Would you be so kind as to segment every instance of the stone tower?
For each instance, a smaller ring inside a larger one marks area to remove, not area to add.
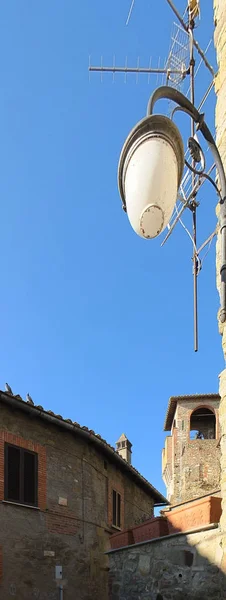
[[[131,451],[132,446],[131,442],[128,439],[124,433],[120,436],[120,437],[116,443],[116,449],[119,455],[130,464],[131,464],[131,460],[132,450]]]
[[[165,441],[165,446],[162,453],[162,476],[167,489],[167,497],[171,504],[177,504],[219,490],[220,486],[220,472],[219,415],[218,415],[220,399],[218,394],[170,397],[165,420],[164,430],[170,432]]]

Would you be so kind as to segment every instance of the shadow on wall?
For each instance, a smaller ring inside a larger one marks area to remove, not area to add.
[[[223,545],[226,541],[220,531],[218,524],[213,523],[189,532],[178,531],[178,526],[175,534],[171,525],[171,533],[162,537],[144,541],[122,548],[109,551],[109,600],[226,600],[226,578],[222,567]]]

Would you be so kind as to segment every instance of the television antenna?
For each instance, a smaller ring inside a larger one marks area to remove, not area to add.
[[[128,15],[126,22],[126,27],[129,23],[130,19],[133,9],[135,2],[135,0],[131,0],[131,3]]]
[[[189,82],[186,94],[194,106],[195,102],[195,79],[202,65],[206,68],[210,76],[210,82],[198,107],[199,112],[204,105],[214,85],[215,72],[207,57],[207,53],[212,42],[211,40],[204,51],[194,37],[196,19],[200,18],[200,0],[186,0],[187,6],[182,17],[174,4],[173,0],[166,0],[177,19],[173,24],[169,54],[164,64],[160,67],[160,59],[157,67],[152,67],[151,60],[148,67],[141,67],[138,58],[137,66],[128,67],[126,58],[125,66],[116,66],[114,60],[112,66],[103,66],[102,61],[100,66],[89,65],[89,72],[100,72],[101,76],[105,73],[112,73],[114,78],[116,73],[124,73],[126,78],[128,74],[135,73],[137,78],[141,75],[147,74],[149,79],[151,75],[162,76],[167,86],[172,86],[180,91],[185,85],[185,81]],[[190,148],[191,159],[189,163],[189,148],[185,154],[185,163],[186,167],[179,191],[178,198],[172,218],[168,226],[168,232],[161,245],[164,245],[172,233],[177,223],[180,222],[191,240],[193,248],[193,299],[194,321],[194,351],[198,351],[198,315],[197,280],[202,264],[217,230],[210,235],[198,249],[197,246],[197,211],[198,203],[196,199],[198,191],[207,179],[211,179],[211,174],[215,167],[213,163],[206,173],[202,169],[198,175],[192,148]],[[182,220],[183,211],[188,207],[192,214],[192,233],[187,229]],[[195,123],[191,118],[191,138],[197,139]],[[128,25],[136,0],[131,0],[131,3],[126,23]],[[173,108],[173,104],[169,101],[169,110],[174,114],[178,108]],[[199,58],[198,66],[196,68],[195,50]],[[201,259],[201,253],[207,246],[207,251]]]

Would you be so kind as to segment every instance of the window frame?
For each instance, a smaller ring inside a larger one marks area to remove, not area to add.
[[[113,489],[112,490],[112,525],[114,528],[121,529],[122,523],[121,515],[122,499],[121,495],[117,490]],[[115,496],[115,523],[114,520],[114,494]]]
[[[20,504],[33,507],[38,507],[38,453],[23,447],[21,447],[11,443],[5,442],[4,447],[4,500],[16,504]],[[8,492],[8,448],[11,447],[19,451],[19,500],[11,499]],[[24,454],[30,454],[34,456],[34,503],[24,501]]]

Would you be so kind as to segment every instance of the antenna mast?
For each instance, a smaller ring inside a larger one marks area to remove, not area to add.
[[[197,259],[197,233],[196,220],[197,216],[196,214],[197,206],[196,196],[197,192],[195,192],[191,202],[193,233],[193,292],[194,314],[194,349],[196,353],[198,349],[198,313],[197,290],[198,260]],[[195,23],[194,18],[199,15],[199,10],[197,0],[188,0],[189,29],[188,29],[190,40],[190,99],[193,105],[195,104],[195,80],[194,76],[195,72],[194,43],[194,29]],[[194,138],[195,132],[195,124],[194,119],[191,119],[191,137]],[[192,189],[195,190],[196,177],[193,171],[191,175],[192,179]],[[195,162],[192,158],[192,166],[195,170]]]
[[[145,74],[148,74],[148,81],[151,74],[158,76],[162,74],[166,76],[166,84],[180,90],[185,78],[189,76],[189,88],[190,100],[193,105],[195,104],[195,77],[202,63],[203,63],[211,75],[211,82],[206,91],[200,104],[199,109],[203,106],[214,84],[215,73],[206,56],[210,43],[209,43],[205,52],[200,47],[194,36],[195,21],[200,15],[200,11],[199,0],[187,0],[187,6],[183,17],[179,13],[172,0],[166,0],[174,13],[179,23],[174,23],[174,29],[172,35],[172,41],[168,57],[163,67],[151,68],[151,61],[148,67],[140,67],[138,62],[136,67],[128,67],[126,62],[125,66],[115,66],[114,61],[112,66],[103,66],[101,61],[101,66],[89,66],[89,71],[100,72],[102,77],[103,72],[112,72],[113,74],[123,72],[126,78],[128,73]],[[200,252],[212,239],[216,232],[211,235],[203,245],[197,250],[197,210],[198,204],[196,198],[198,190],[205,180],[195,172],[196,160],[192,157],[190,166],[186,161],[187,167],[191,167],[191,173],[189,169],[185,172],[180,188],[182,193],[178,197],[182,202],[181,208],[176,207],[176,216],[162,244],[163,245],[170,235],[179,220],[191,238],[193,245],[193,254],[192,258],[193,266],[193,300],[194,322],[194,349],[196,353],[198,349],[198,313],[197,290],[197,278],[200,271],[201,262],[199,256]],[[192,213],[192,233],[191,235],[181,221],[180,217],[186,207],[189,207]],[[195,63],[194,48],[200,56],[200,63],[195,71]],[[191,138],[194,138],[196,129],[194,119],[191,118]],[[129,22],[134,5],[135,0],[131,0],[131,4],[126,24]],[[214,167],[213,164],[206,176],[210,178],[210,174]],[[187,13],[186,21],[183,19]],[[188,192],[191,186],[191,193]],[[178,109],[174,109],[173,114]]]

